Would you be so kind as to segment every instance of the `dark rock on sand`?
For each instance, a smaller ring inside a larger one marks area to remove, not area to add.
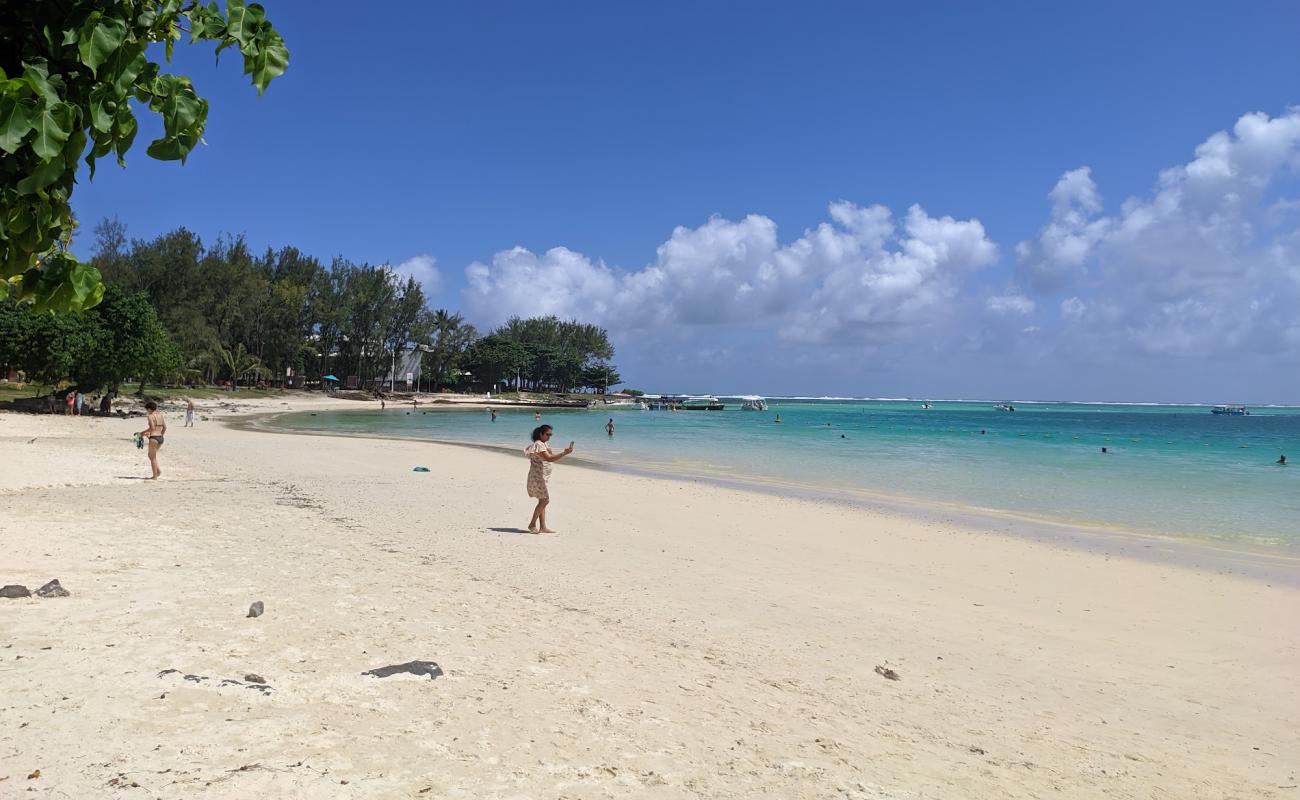
[[[249,673],[244,676],[245,681],[251,684],[266,684],[267,682],[264,678],[259,675],[253,673]]]
[[[7,598],[14,599],[30,597],[31,593],[25,586],[19,585],[6,585],[0,588],[0,598]]]
[[[274,689],[258,676],[253,674],[249,674],[244,677],[247,683],[231,679],[223,679],[218,683],[219,687],[232,686],[254,689],[265,695],[270,695]],[[166,669],[159,672],[157,677],[161,678],[170,675],[179,675],[185,681],[197,684],[204,684],[214,680],[208,676],[192,674],[184,674],[175,669]]]
[[[397,674],[406,673],[418,676],[427,675],[431,680],[444,675],[443,671],[436,662],[419,660],[378,668],[361,673],[381,678],[389,677]]]
[[[255,601],[250,607],[246,618],[255,618],[261,616],[264,612],[264,605],[262,601]]]
[[[70,592],[62,587],[58,579],[53,579],[38,589],[35,593],[38,597],[47,598],[62,597],[66,597],[70,596]]]

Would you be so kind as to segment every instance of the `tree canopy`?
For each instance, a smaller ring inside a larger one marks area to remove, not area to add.
[[[147,146],[149,157],[183,161],[201,140],[209,104],[195,92],[189,78],[165,72],[151,57],[150,45],[162,44],[164,59],[170,61],[175,43],[188,33],[191,41],[216,41],[216,53],[235,46],[243,57],[244,70],[260,94],[287,68],[289,53],[259,4],[228,0],[223,14],[214,1],[205,6],[194,0],[47,0],[40,2],[5,2],[0,12],[0,152],[0,300],[11,293],[39,310],[72,311],[92,307],[105,296],[100,274],[92,265],[80,262],[67,250],[76,224],[70,203],[82,155],[93,180],[97,159],[113,154],[121,167],[138,131],[132,99],[161,116],[165,133]]]
[[[51,384],[68,381],[74,386],[90,390],[116,387],[130,377],[155,381],[176,373],[182,365],[181,355],[162,326],[144,294],[125,290],[111,284],[106,286],[102,302],[85,312],[56,315],[40,312],[11,298],[0,302],[0,363],[25,372],[29,379]]]
[[[117,379],[78,371],[68,354],[92,349],[85,337],[94,335],[123,351],[133,376],[146,372],[186,382],[244,381],[253,379],[318,381],[329,374],[356,378],[363,388],[381,388],[394,364],[413,349],[423,351],[421,383],[430,388],[488,388],[504,382],[521,389],[567,391],[584,386],[602,390],[621,380],[612,363],[613,347],[604,328],[558,317],[511,318],[485,338],[456,311],[431,308],[420,284],[385,265],[356,264],[340,257],[327,264],[290,246],[255,254],[241,237],[223,237],[208,245],[183,227],[150,240],[128,239],[124,225],[107,219],[96,227],[97,245],[91,263],[110,287],[102,308],[116,313],[135,308],[104,333],[92,333],[79,321],[92,312],[50,316],[10,299],[0,322],[0,365],[23,369],[31,379],[49,383],[72,379],[100,382]],[[160,335],[168,347],[150,356],[140,350],[147,341],[160,348]],[[21,308],[24,328],[7,327]],[[134,321],[147,309],[149,323]]]

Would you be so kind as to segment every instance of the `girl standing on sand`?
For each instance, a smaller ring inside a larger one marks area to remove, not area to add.
[[[161,473],[157,459],[158,450],[163,445],[166,428],[166,423],[162,413],[158,411],[156,402],[150,401],[145,404],[147,414],[148,428],[136,435],[148,437],[148,456],[152,470],[152,479],[157,479]]]
[[[528,495],[538,500],[527,529],[533,533],[552,533],[556,532],[546,527],[545,512],[549,502],[548,480],[552,471],[551,463],[559,460],[573,452],[574,446],[572,441],[564,451],[557,454],[552,453],[548,443],[553,433],[552,425],[541,425],[533,430],[531,437],[533,442],[524,450],[530,460],[530,467],[527,482]]]

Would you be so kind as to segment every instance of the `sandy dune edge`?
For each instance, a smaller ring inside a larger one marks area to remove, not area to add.
[[[781,797],[785,798],[1056,797],[1298,797],[1300,594],[1295,588],[993,535],[977,530],[716,487],[556,467],[553,538],[508,532],[528,519],[522,458],[430,444],[254,433],[208,424],[169,433],[163,482],[143,482],[144,458],[125,441],[139,421],[0,417],[0,583],[40,584],[56,576],[74,594],[66,599],[0,601],[0,796],[107,797],[136,782],[141,797]],[[363,670],[413,659],[438,660],[447,674],[438,679],[362,677]],[[241,685],[249,672],[266,678],[269,694]],[[266,615],[245,619],[251,601],[264,600]],[[883,680],[875,665],[897,669],[901,681]]]

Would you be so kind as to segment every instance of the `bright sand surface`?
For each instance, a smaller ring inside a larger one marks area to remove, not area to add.
[[[148,464],[127,439],[143,422],[0,414],[0,582],[36,587],[56,576],[72,594],[69,598],[0,600],[0,797],[601,798],[605,797],[814,798],[1300,798],[1300,593],[1293,582],[1263,580],[982,531],[954,522],[557,464],[552,481],[554,537],[517,533],[530,514],[523,456],[426,443],[269,434],[202,421],[191,430],[172,412],[159,482],[142,481]],[[362,677],[364,670],[417,659],[438,661],[444,677]],[[268,694],[243,685],[249,672],[265,678]],[[244,616],[255,599],[267,608],[259,619]],[[898,671],[898,682],[875,673],[877,664]]]

